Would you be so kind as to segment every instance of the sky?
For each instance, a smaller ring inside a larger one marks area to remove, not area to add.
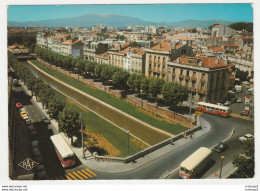
[[[17,21],[19,22],[44,20],[62,18],[67,18],[80,16],[84,14],[96,13],[101,14],[115,14],[135,17],[141,19],[145,21],[164,22],[174,22],[192,19],[196,20],[200,20],[219,19],[233,21],[242,21],[253,22],[253,9],[251,4],[150,4],[146,5],[21,5],[17,6],[17,5],[8,6],[8,21]]]

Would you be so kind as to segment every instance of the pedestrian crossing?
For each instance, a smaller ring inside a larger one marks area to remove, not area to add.
[[[97,176],[95,173],[86,168],[86,169],[79,170],[72,172],[67,173],[66,177],[68,181],[69,180],[85,180],[89,179],[93,178],[92,179]]]
[[[230,116],[243,119],[247,120],[251,120],[250,119],[249,117],[240,115],[235,113],[231,113]]]

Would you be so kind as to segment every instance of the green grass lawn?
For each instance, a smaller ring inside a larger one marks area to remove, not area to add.
[[[103,91],[89,87],[84,83],[72,77],[70,77],[60,72],[43,65],[43,64],[36,60],[31,60],[31,62],[44,71],[58,79],[84,92],[110,105],[132,116],[153,126],[166,131],[173,134],[177,134],[182,132],[188,129],[188,128],[181,125],[182,124],[175,123],[177,124],[172,124],[165,121],[161,121],[141,112],[137,111],[137,107],[132,105],[128,103],[122,99],[115,98],[115,97]]]
[[[75,105],[71,104],[71,107],[75,108],[78,112],[81,112],[83,120],[87,130],[92,133],[101,134],[105,138],[115,147],[120,151],[120,155],[116,157],[126,157],[128,154],[128,149],[127,151],[128,145],[128,134],[105,120],[97,115],[90,111],[85,111],[79,107]],[[129,149],[129,153],[130,155],[135,153],[141,151],[143,148],[137,144],[136,145],[135,138],[130,135]],[[54,90],[56,95],[60,98],[65,101],[67,100],[67,97],[59,92],[55,90]]]

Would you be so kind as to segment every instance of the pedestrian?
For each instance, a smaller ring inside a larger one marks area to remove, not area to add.
[[[192,140],[192,133],[190,133],[190,137]]]

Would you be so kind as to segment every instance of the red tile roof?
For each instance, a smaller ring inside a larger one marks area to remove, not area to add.
[[[201,56],[197,57],[193,57],[183,56],[181,57],[180,57],[174,60],[173,62],[177,63],[177,59],[179,59],[179,63],[190,65],[198,66],[198,63],[191,63],[190,64],[189,59],[197,59],[202,62],[202,66],[208,68],[218,68],[225,67],[226,65],[223,61],[215,57],[203,57]]]
[[[171,51],[169,50],[171,50],[171,46],[167,43],[166,42],[163,42],[159,43],[153,47],[151,48],[154,50]]]
[[[216,28],[224,26],[222,25],[217,25],[213,26],[213,28]]]
[[[253,37],[251,36],[242,36],[240,37],[244,40],[245,39],[253,40]]]
[[[68,40],[63,42],[60,44],[69,45],[73,45],[79,42],[83,43],[85,41],[78,40],[74,41],[70,40]]]
[[[224,50],[224,49],[220,47],[214,47],[213,50],[213,52],[222,52],[223,54]]]
[[[238,47],[240,46],[236,44],[223,44],[223,46]]]
[[[53,36],[57,38],[62,38],[71,36],[71,34],[61,34],[59,35]]]

